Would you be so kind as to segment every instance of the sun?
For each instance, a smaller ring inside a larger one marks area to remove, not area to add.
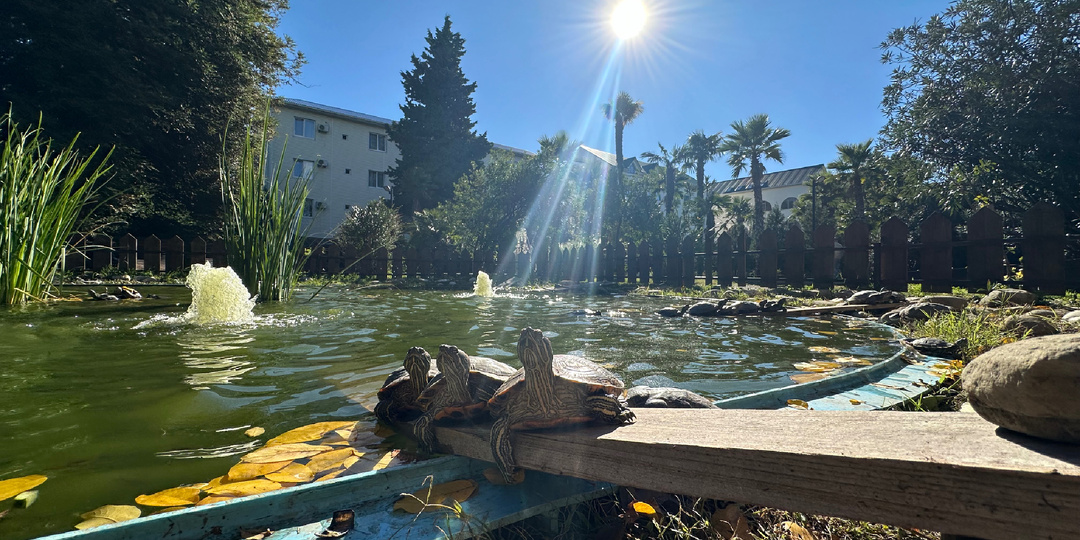
[[[646,8],[641,0],[621,0],[616,6],[612,14],[611,21],[611,25],[617,37],[622,40],[626,40],[635,37],[641,32],[645,25],[647,18]]]

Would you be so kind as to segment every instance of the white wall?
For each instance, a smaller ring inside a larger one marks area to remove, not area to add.
[[[762,191],[763,200],[770,203],[773,208],[780,208],[784,200],[790,197],[798,198],[799,196],[810,192],[810,186],[804,185],[796,185],[773,188],[764,188]],[[739,191],[725,194],[737,197],[746,198],[752,202],[754,198],[752,189]],[[792,209],[782,210],[785,217],[789,217]]]

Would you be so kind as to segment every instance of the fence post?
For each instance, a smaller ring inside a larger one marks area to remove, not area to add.
[[[614,244],[614,252],[613,257],[615,282],[620,283],[624,282],[626,275],[626,250],[622,242],[620,241]]]
[[[880,271],[882,286],[890,290],[903,292],[907,290],[908,278],[908,225],[897,217],[892,217],[881,225],[881,266]]]
[[[649,242],[644,240],[638,246],[637,260],[638,270],[638,279],[640,284],[648,287],[651,281],[651,274],[650,270],[652,262],[652,257]]]
[[[845,255],[843,261],[843,272],[846,286],[857,289],[869,286],[869,250],[870,240],[868,223],[862,220],[855,220],[849,224],[844,234]]]
[[[121,270],[128,271],[135,271],[137,268],[137,258],[138,240],[130,233],[126,233],[119,241],[117,245],[118,265]]]
[[[777,238],[776,234],[774,230],[766,230],[759,235],[758,244],[758,273],[761,279],[761,286],[768,288],[775,288],[777,284],[777,262],[778,257]]]
[[[717,258],[717,263],[716,267],[717,271],[717,284],[722,287],[729,288],[732,283],[732,245],[733,241],[731,235],[726,231],[718,237],[716,244]]]
[[[185,268],[185,255],[184,246],[185,242],[177,234],[172,237],[161,242],[164,254],[165,271],[169,272]]]
[[[999,214],[988,206],[984,206],[972,216],[968,223],[968,239],[967,262],[968,290],[989,289],[990,284],[1001,282],[1005,276],[1004,261],[1004,249],[1002,220]]]
[[[735,267],[736,279],[737,283],[740,287],[744,287],[748,284],[747,277],[747,264],[749,243],[749,239],[747,231],[745,227],[737,227],[735,240],[736,244]]]
[[[638,283],[638,279],[639,271],[637,259],[637,248],[634,242],[630,241],[626,247],[626,281],[631,284]]]
[[[96,235],[90,238],[90,245],[86,246],[86,250],[89,251],[91,270],[97,271],[112,265],[112,241],[111,237],[104,235]]]
[[[797,223],[793,223],[786,232],[784,244],[785,246],[785,254],[783,270],[783,274],[789,287],[800,288],[805,284],[805,268],[806,264],[805,253],[805,235]]]
[[[206,255],[214,267],[224,267],[228,265],[225,243],[223,239],[219,239],[206,243]]]
[[[680,247],[681,253],[681,258],[682,276],[681,283],[682,287],[689,288],[694,286],[695,282],[695,239],[693,235],[689,235],[684,238]]]
[[[606,242],[602,246],[600,266],[601,270],[601,279],[604,281],[610,282],[614,281],[614,257],[613,246],[610,242]]]
[[[949,219],[936,210],[920,224],[920,278],[923,292],[937,292],[946,293],[951,292],[952,264],[952,224]]]
[[[820,225],[813,233],[813,243],[814,249],[812,265],[812,278],[814,287],[818,289],[831,289],[835,280],[835,238],[836,234],[835,227],[830,225]]]
[[[143,269],[150,272],[157,273],[161,271],[161,249],[162,245],[160,239],[155,235],[151,235],[140,242],[143,249],[143,261],[144,259]]]
[[[702,268],[704,276],[704,283],[707,288],[711,287],[713,280],[714,261],[713,257],[715,237],[715,232],[711,229],[705,231],[704,235]],[[712,221],[711,217],[708,221]]]
[[[1044,294],[1065,294],[1064,270],[1065,263],[1064,254],[1065,247],[1064,216],[1060,208],[1045,202],[1040,202],[1028,210],[1022,218],[1023,236],[1022,250],[1023,262],[1023,289]]]
[[[396,246],[392,253],[392,263],[391,261],[392,277],[395,279],[399,279],[403,277],[403,259],[405,255],[405,249],[401,246]]]
[[[665,276],[665,282],[668,286],[673,287],[679,286],[681,278],[681,260],[678,255],[679,240],[676,237],[672,236],[667,239],[664,253],[665,255],[665,265],[666,269]]]
[[[207,244],[205,240],[199,236],[196,236],[188,245],[190,265],[201,264],[205,264],[207,259],[207,253],[206,248]]]

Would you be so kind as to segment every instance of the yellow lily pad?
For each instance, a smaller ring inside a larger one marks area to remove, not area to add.
[[[289,443],[263,447],[258,450],[252,452],[242,457],[241,461],[247,463],[269,463],[285,461],[293,461],[299,459],[308,458],[333,449],[329,446],[298,443]]]
[[[47,477],[43,475],[30,475],[22,477],[0,481],[0,501],[13,497],[23,492],[34,488],[40,485],[46,481]]]
[[[469,479],[463,479],[444,483],[421,489],[411,494],[404,494],[394,505],[394,510],[403,510],[408,513],[414,514],[437,509],[436,505],[449,504],[453,501],[459,503],[464,502],[474,493],[478,486],[476,481]]]
[[[183,506],[195,504],[200,498],[200,488],[196,487],[178,487],[160,491],[156,493],[148,495],[140,495],[134,500],[137,504],[145,506],[166,507]]]
[[[239,496],[244,496],[273,491],[281,488],[281,485],[277,482],[265,479],[247,480],[246,481],[224,484],[207,491],[210,495]]]
[[[297,463],[293,463],[278,471],[265,475],[265,479],[281,483],[302,483],[311,481],[314,477],[314,471],[305,465]]]
[[[294,462],[291,461],[279,461],[267,463],[241,463],[232,467],[225,476],[228,482],[236,482],[255,479],[280,470]]]
[[[266,446],[273,446],[285,444],[298,443],[313,441],[320,439],[326,434],[332,431],[349,427],[355,426],[356,421],[332,421],[328,422],[320,422],[296,428],[282,434],[267,441]]]

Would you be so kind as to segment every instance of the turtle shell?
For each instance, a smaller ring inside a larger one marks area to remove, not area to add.
[[[396,369],[387,376],[382,387],[377,392],[377,397],[381,400],[416,399],[415,395],[406,397],[405,393],[411,393],[411,385],[408,384],[411,380],[409,373],[404,367]],[[432,365],[428,372],[429,382],[440,374],[436,366]]]
[[[444,407],[435,413],[434,420],[465,420],[482,415],[486,410],[488,401],[508,378],[515,374],[517,370],[506,364],[487,357],[469,357],[470,366],[468,388],[472,399],[470,403],[452,404]],[[416,401],[421,410],[426,410],[436,394],[445,391],[446,385],[444,376],[441,374],[432,380],[427,389],[418,397]]]
[[[854,293],[846,299],[846,302],[850,304],[860,304],[865,303],[879,293],[879,291],[873,290],[862,290]]]
[[[553,355],[552,367],[557,379],[573,384],[579,384],[584,386],[590,394],[608,393],[613,395],[620,396],[625,392],[625,385],[614,373],[581,356],[561,354]],[[502,409],[512,400],[520,398],[516,397],[525,390],[525,369],[516,370],[495,392],[487,404],[493,413]]]
[[[377,392],[379,404],[376,408],[376,415],[386,422],[405,421],[410,421],[423,411],[416,402],[419,395],[412,387],[410,373],[403,367],[395,370],[388,375],[383,385]],[[428,371],[429,382],[434,378],[439,376],[439,372],[433,364]]]

